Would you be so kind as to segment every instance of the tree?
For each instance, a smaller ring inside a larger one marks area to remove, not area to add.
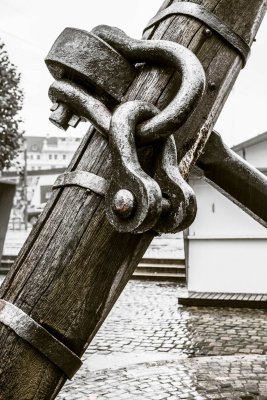
[[[5,45],[0,39],[0,171],[5,167],[10,167],[12,159],[16,156],[20,147],[23,132],[21,131],[20,126],[21,121],[19,117],[19,112],[22,108],[23,100],[23,93],[19,86],[20,82],[20,75],[17,71],[17,69],[10,61],[6,50],[5,49]]]

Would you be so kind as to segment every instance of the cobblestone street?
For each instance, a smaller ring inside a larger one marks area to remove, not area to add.
[[[267,313],[263,310],[235,309],[231,308],[177,307],[177,296],[185,291],[184,287],[171,284],[131,281],[126,287],[120,298],[83,357],[83,365],[72,381],[68,381],[56,399],[61,400],[139,400],[220,399],[267,400]]]
[[[86,352],[83,366],[72,381],[68,381],[58,398],[59,400],[144,399],[158,400],[171,399],[267,399],[267,356],[267,319],[265,310],[202,308],[177,307],[177,298],[185,289],[176,285],[130,281],[114,308]]]

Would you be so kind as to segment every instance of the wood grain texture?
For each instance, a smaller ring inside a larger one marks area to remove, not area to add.
[[[1,297],[15,304],[41,324],[78,354],[82,355],[117,299],[154,236],[152,231],[141,235],[121,234],[114,231],[105,218],[104,202],[101,197],[77,187],[55,190],[45,209],[21,251],[13,267],[1,288]],[[190,48],[195,52],[203,64],[208,80],[216,83],[217,89],[212,91],[207,89],[200,104],[183,127],[176,134],[182,173],[187,176],[190,165],[196,160],[196,155],[202,148],[215,122],[241,68],[241,60],[237,53],[218,37],[214,35],[207,39],[203,34],[204,26],[197,20],[183,16],[174,16],[164,20],[157,28],[145,33],[149,38],[173,40]],[[53,399],[64,383],[66,378],[63,373],[48,360],[20,339],[3,325],[0,329],[0,400]],[[195,2],[203,5],[220,17],[248,42],[252,43],[266,7],[266,0],[200,0]],[[144,99],[152,102],[161,108],[165,106],[173,95],[177,86],[176,76],[171,69],[144,67],[123,99]],[[68,170],[85,170],[109,179],[110,173],[110,161],[108,143],[94,129],[90,129],[75,155]],[[142,155],[148,170],[154,152],[148,148]],[[191,139],[198,135],[197,145]],[[165,2],[165,6],[171,2]],[[183,157],[185,151],[187,156]]]

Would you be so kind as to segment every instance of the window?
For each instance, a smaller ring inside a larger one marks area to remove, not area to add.
[[[52,157],[52,154],[49,154],[49,158],[51,161]]]
[[[66,154],[63,154],[62,157],[65,161],[66,158]]]
[[[37,158],[37,160],[40,160],[40,155],[38,153]]]
[[[54,154],[54,158],[56,161],[57,157],[57,154]]]

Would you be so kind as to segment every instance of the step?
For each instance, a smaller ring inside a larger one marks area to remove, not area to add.
[[[138,264],[138,267],[151,268],[164,268],[181,269],[185,269],[185,265],[180,264],[180,265],[175,264],[163,263],[145,263],[143,261]]]
[[[2,257],[1,262],[2,265],[4,263],[11,264],[15,261],[13,260],[15,259],[9,258]]]
[[[186,270],[184,265],[166,264],[155,264],[145,263],[141,262],[140,264],[139,262],[137,269],[140,270],[147,270],[148,272],[152,270],[154,270],[160,272],[160,271],[165,272],[163,271],[176,273],[178,272],[185,273]]]
[[[146,279],[151,279],[184,281],[185,283],[186,277],[186,271],[184,263],[184,260],[166,259],[154,259],[144,259],[140,262],[133,275],[134,278]],[[11,255],[3,255],[1,261],[0,270],[0,274],[4,275],[8,272],[16,257]]]
[[[1,261],[10,260],[14,261],[16,259],[16,255],[9,255],[3,254],[1,260]]]
[[[9,272],[10,268],[8,267],[2,267],[1,265],[0,270],[0,275],[5,275]]]
[[[166,268],[163,266],[156,266],[158,267],[152,266],[154,267],[146,266],[138,266],[135,271],[137,272],[148,273],[157,273],[155,274],[162,273],[168,273],[173,274],[175,275],[180,274],[184,276],[186,275],[186,272],[184,268]]]
[[[14,259],[9,258],[5,259],[2,258],[0,265],[2,266],[6,266],[9,267],[14,263]]]
[[[133,273],[133,279],[143,279],[160,280],[185,282],[185,274],[177,273],[171,273],[163,272],[165,273],[153,272],[141,272],[137,270]]]
[[[183,259],[169,259],[159,258],[161,259],[153,258],[143,258],[141,262],[143,264],[164,264],[179,265],[183,265],[185,264],[185,260]]]
[[[223,307],[246,308],[267,309],[267,295],[265,294],[238,293],[206,292],[188,292],[188,294],[184,296],[180,296],[178,299],[178,304],[185,306],[215,307]]]
[[[2,255],[0,266],[0,275],[5,275],[9,272],[10,268],[12,265],[16,257],[17,256],[12,256]]]

